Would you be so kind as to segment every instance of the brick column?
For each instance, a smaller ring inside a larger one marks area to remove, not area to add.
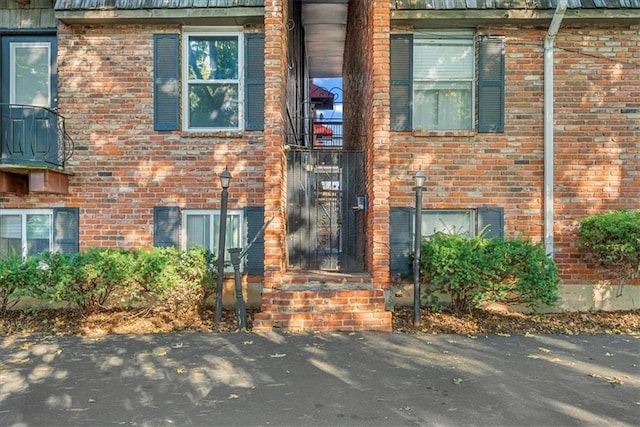
[[[389,85],[390,81],[389,64],[390,1],[385,0],[373,0],[371,4],[372,9],[370,13],[371,45],[370,71],[372,75],[371,104],[371,127],[372,131],[366,147],[367,159],[368,192],[370,201],[368,217],[368,250],[367,257],[370,261],[370,270],[375,285],[386,290],[390,284],[389,259],[389,215],[390,181],[390,134]]]
[[[264,186],[265,198],[265,220],[274,219],[265,231],[265,272],[264,285],[265,289],[277,288],[285,269],[286,222],[285,224],[286,197],[285,187],[286,156],[284,151],[285,139],[286,90],[288,33],[286,24],[288,17],[287,4],[286,0],[266,0],[265,5],[265,130],[265,182]]]

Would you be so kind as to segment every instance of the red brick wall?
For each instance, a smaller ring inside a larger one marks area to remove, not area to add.
[[[619,25],[615,27],[587,28],[562,27],[556,39],[555,68],[555,236],[556,258],[565,284],[583,283],[596,279],[580,260],[576,240],[578,218],[612,209],[638,209],[640,189],[640,115],[623,111],[640,111],[640,73],[638,65],[640,39],[638,28]],[[479,29],[482,33],[506,36],[506,111],[504,133],[470,133],[392,132],[391,167],[391,205],[412,207],[414,202],[413,176],[420,167],[427,175],[423,208],[458,209],[491,206],[505,207],[505,236],[529,238],[538,243],[543,240],[543,44],[546,29],[496,27]]]
[[[279,288],[282,275],[286,269],[286,159],[284,149],[286,138],[286,115],[287,59],[288,33],[287,29],[288,11],[288,2],[274,0],[266,0],[265,5],[265,121],[265,184],[264,188],[265,210],[265,221],[273,217],[273,221],[265,231],[265,288]]]
[[[369,202],[366,213],[366,241],[365,264],[377,287],[387,288],[390,282],[389,267],[389,249],[387,244],[389,233],[389,122],[388,107],[389,58],[388,54],[390,19],[390,10],[386,1],[350,2],[345,50],[344,79],[345,101],[344,107],[345,137],[345,148],[365,150],[366,188]]]
[[[181,32],[178,26],[61,26],[58,35],[58,53],[59,101],[60,113],[66,117],[66,129],[75,142],[75,152],[67,166],[73,173],[68,196],[54,196],[4,197],[3,208],[49,208],[53,206],[80,207],[79,229],[81,250],[91,246],[134,248],[153,245],[153,206],[170,205],[193,209],[220,209],[220,181],[218,176],[227,164],[233,177],[229,193],[229,209],[264,204],[264,138],[261,132],[218,134],[191,134],[180,132],[154,132],[153,127],[152,77],[153,73],[153,34],[160,32]]]

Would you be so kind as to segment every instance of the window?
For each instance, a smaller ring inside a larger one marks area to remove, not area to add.
[[[158,131],[169,131],[182,129],[188,131],[217,131],[264,130],[264,33],[214,32],[192,28],[182,34],[154,34],[154,129]],[[182,50],[178,43],[182,36]]]
[[[154,222],[153,233],[153,241],[155,247],[180,247],[184,250],[198,245],[206,248],[216,253],[218,248],[219,228],[219,210],[182,210],[176,206],[154,206],[153,211]],[[264,275],[264,206],[248,206],[241,210],[228,210],[225,248],[238,247],[248,248],[247,253],[241,265],[241,269],[250,275]],[[254,243],[248,247],[249,242]]]
[[[220,211],[196,210],[185,210],[183,213],[183,249],[189,249],[195,247],[202,247],[210,251],[217,257],[219,244],[220,220]],[[242,211],[238,210],[229,210],[227,213],[227,225],[225,237],[225,248],[244,247],[243,240],[244,235],[242,229]],[[225,260],[231,260],[228,251],[225,255]]]
[[[0,71],[0,80],[2,84],[1,96],[0,100],[4,103],[23,105],[30,105],[51,108],[56,106],[57,99],[56,88],[57,84],[55,71],[56,63],[56,36],[10,36],[0,37],[1,44],[2,62],[8,64]]]
[[[183,52],[183,75],[186,76],[184,92],[185,129],[194,130],[198,129],[217,130],[238,129],[241,118],[240,102],[242,89],[240,74],[242,67],[241,34],[205,34],[195,33],[185,34]]]
[[[480,234],[488,238],[502,238],[504,233],[504,211],[502,207],[480,207],[473,209],[454,209],[450,210],[432,209],[422,211],[422,236],[427,238],[436,232],[455,233],[462,234],[466,236],[474,236]],[[410,256],[413,251],[414,237],[415,209],[404,207],[390,207],[390,270],[392,274],[409,274],[411,267]]]
[[[413,62],[413,74],[414,78],[413,93],[414,104],[413,117],[414,129],[421,130],[472,130],[473,107],[474,43],[473,34],[468,32],[458,33],[426,33],[414,35]]]
[[[456,131],[503,132],[504,125],[504,37],[484,36],[475,37],[470,31],[422,31],[411,34],[397,34],[391,36],[391,72],[390,107],[392,131],[418,130],[427,131]]]
[[[428,238],[436,233],[457,234],[469,237],[476,235],[475,218],[475,210],[428,210],[422,212],[422,237]]]
[[[0,209],[0,257],[15,252],[24,257],[36,255],[48,251],[59,251],[65,253],[74,253],[78,251],[78,208],[57,208],[55,209],[33,209],[29,210],[9,209]]]
[[[0,256],[4,256],[13,253],[17,253],[24,257],[29,256],[36,255],[43,252],[52,250],[52,212],[49,210],[33,210],[29,211],[3,210],[0,214]]]

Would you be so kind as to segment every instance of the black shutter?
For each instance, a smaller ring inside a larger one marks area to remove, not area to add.
[[[407,34],[391,35],[390,42],[390,108],[391,130],[396,131],[406,131],[412,129],[412,111],[411,107],[412,97],[412,60],[413,36]]]
[[[414,209],[410,208],[392,208],[390,210],[390,273],[396,275],[408,275],[411,271],[411,266],[410,255],[412,252],[412,223],[414,215]]]
[[[58,252],[66,254],[73,254],[79,251],[79,208],[53,208],[53,244],[52,246],[53,252]]]
[[[247,226],[247,238],[249,243],[258,235],[255,241],[247,253],[246,258],[246,273],[252,275],[264,275],[264,230],[261,230],[264,224],[264,207],[260,206],[255,207],[246,207],[244,211],[245,215],[245,219]]]
[[[179,34],[154,34],[154,130],[159,131],[179,130]]]
[[[264,34],[259,33],[245,35],[246,64],[245,69],[246,86],[245,89],[245,130],[264,130],[264,124],[265,83],[264,66]]]
[[[179,247],[180,215],[180,207],[156,206],[153,211],[154,218],[153,231],[153,243],[155,247]]]
[[[494,237],[499,238],[503,238],[504,232],[504,209],[501,207],[494,207],[490,208],[486,207],[482,207],[477,209],[478,217],[477,225],[478,229],[478,233],[482,233],[482,237],[492,238]]]
[[[478,132],[504,132],[504,112],[505,58],[505,37],[481,36],[479,42],[479,61],[478,84]]]

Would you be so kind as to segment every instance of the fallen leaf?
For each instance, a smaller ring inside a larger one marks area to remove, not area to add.
[[[527,356],[528,358],[533,359],[539,359],[539,356],[531,354]]]
[[[462,383],[463,381],[463,379],[461,378],[453,378],[452,381],[453,384],[458,385]]]
[[[548,349],[543,347],[539,347],[538,350],[543,353],[549,353],[552,351]]]
[[[176,368],[176,373],[180,374],[184,374],[186,371],[186,369],[182,368]]]

